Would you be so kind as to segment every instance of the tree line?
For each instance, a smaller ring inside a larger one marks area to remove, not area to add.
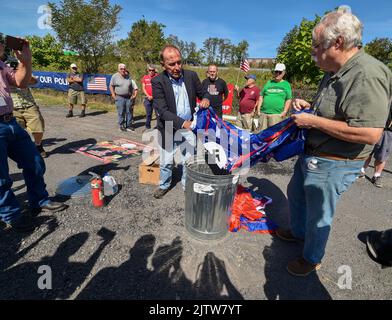
[[[183,40],[172,34],[165,36],[164,31],[166,26],[156,21],[148,21],[142,19],[132,24],[126,38],[113,41],[118,25],[121,8],[118,4],[110,4],[109,0],[91,0],[87,2],[83,0],[63,0],[58,3],[49,3],[52,13],[52,20],[51,24],[56,36],[48,35],[42,37],[36,36],[29,36],[33,54],[33,66],[42,70],[67,70],[70,63],[77,59],[81,64],[84,71],[92,73],[115,71],[116,62],[137,63],[142,71],[146,64],[159,64],[159,52],[164,44],[174,44],[181,50],[185,64],[194,65],[206,65],[212,63],[222,66],[231,66],[238,67],[242,58],[247,56],[249,44],[245,39],[236,44],[226,38],[210,37],[203,42],[203,47],[199,49],[195,42],[190,42]],[[317,14],[313,20],[302,19],[300,25],[295,25],[283,38],[277,50],[277,61],[285,63],[287,68],[287,76],[290,81],[308,86],[315,85],[320,79],[323,73],[316,66],[311,58],[311,49],[312,29],[321,19]],[[366,51],[387,65],[392,69],[392,40],[388,38],[376,38],[364,46]],[[63,48],[77,53],[77,57],[64,55]]]

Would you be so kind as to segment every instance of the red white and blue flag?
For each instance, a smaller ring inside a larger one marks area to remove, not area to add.
[[[107,89],[106,77],[98,76],[90,76],[87,82],[87,90],[100,91],[107,91],[108,87]]]
[[[250,66],[248,61],[249,60],[245,59],[241,61],[240,68],[242,70],[246,73],[250,70]]]

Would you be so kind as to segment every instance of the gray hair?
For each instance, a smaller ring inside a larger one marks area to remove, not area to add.
[[[335,11],[326,14],[316,26],[313,30],[313,37],[315,37],[315,30],[319,28],[323,37],[323,46],[325,49],[330,47],[334,41],[340,36],[343,38],[343,49],[350,49],[354,47],[359,47],[362,42],[362,34],[363,26],[360,20],[356,16],[351,13],[350,7],[346,6],[341,6]]]

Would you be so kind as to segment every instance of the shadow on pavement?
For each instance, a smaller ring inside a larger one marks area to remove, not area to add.
[[[98,116],[99,115],[108,113],[109,112],[105,110],[101,110],[100,111],[88,112],[87,110],[86,114],[86,117],[94,116]]]
[[[47,150],[47,155],[58,154],[69,154],[73,153],[78,149],[88,144],[93,144],[97,143],[96,139],[91,138],[87,138],[89,139],[86,139],[75,141],[70,142],[60,146],[48,152]]]
[[[17,262],[27,254],[33,249],[42,241],[46,238],[57,229],[58,225],[57,219],[53,217],[37,217],[37,223],[40,228],[44,225],[47,225],[47,231],[41,235],[41,236],[26,247],[21,250],[19,250],[23,241],[27,238],[31,236],[34,231],[26,233],[18,233],[13,231],[0,229],[0,271],[2,272],[6,269],[10,267]],[[5,288],[1,283],[0,287]]]
[[[89,258],[86,262],[71,262],[70,257],[76,253],[86,242],[89,236],[87,232],[82,232],[71,236],[60,244],[53,256],[49,256],[43,257],[39,262],[26,262],[18,265],[5,271],[0,274],[0,283],[2,288],[7,288],[7,290],[0,290],[0,299],[68,299],[72,294],[85,280],[94,266],[103,250],[114,237],[115,233],[107,229],[103,228],[96,233],[101,237],[101,242],[95,252]],[[47,289],[42,289],[43,284]]]
[[[206,299],[242,299],[241,295],[232,284],[227,275],[224,263],[211,252],[206,255],[203,263],[199,268],[200,272],[199,277],[194,284],[186,277],[180,263],[182,258],[183,250],[181,238],[177,236],[169,245],[161,245],[154,251],[156,240],[155,236],[150,233],[139,238],[129,252],[129,259],[118,267],[109,267],[98,272],[77,297],[77,299],[195,299],[199,298]],[[151,268],[148,267],[148,260],[151,255]],[[223,289],[227,291],[222,293]]]

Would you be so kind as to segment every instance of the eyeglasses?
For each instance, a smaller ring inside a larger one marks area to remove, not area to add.
[[[274,73],[277,74],[282,74],[283,72],[284,71],[279,71],[275,70]]]
[[[121,68],[118,70],[127,70],[125,68]]]
[[[154,72],[156,70],[154,69],[149,69],[148,71],[150,72]]]

